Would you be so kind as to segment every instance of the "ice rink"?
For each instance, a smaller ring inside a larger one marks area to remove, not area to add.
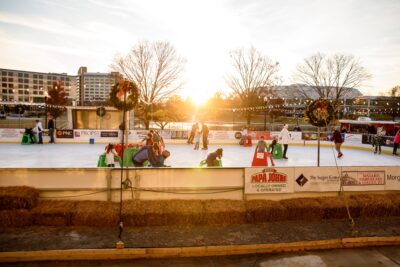
[[[55,144],[33,145],[7,144],[0,144],[0,168],[46,168],[50,167],[59,168],[64,168],[96,167],[99,155],[103,152],[105,144]],[[166,164],[175,167],[199,167],[200,161],[206,158],[207,154],[214,151],[221,146],[224,150],[224,154],[222,160],[224,167],[247,167],[251,166],[255,146],[251,147],[241,147],[237,145],[226,145],[220,146],[214,145],[210,145],[209,150],[193,150],[193,146],[189,145],[167,145],[166,149],[170,150],[172,156],[167,160]],[[398,166],[400,163],[400,158],[391,155],[381,154],[375,154],[371,151],[367,151],[354,149],[342,149],[344,156],[340,159],[336,159],[336,153],[333,147],[321,147],[321,166],[335,166],[335,158],[339,166]],[[275,160],[276,166],[317,166],[317,146],[289,145],[287,156],[288,160],[281,159]]]

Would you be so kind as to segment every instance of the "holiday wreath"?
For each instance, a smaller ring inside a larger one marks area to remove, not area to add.
[[[314,101],[309,104],[305,111],[306,116],[308,117],[309,121],[313,126],[322,127],[326,127],[334,117],[334,109],[330,101],[326,99],[319,99]]]
[[[109,99],[112,105],[119,110],[132,110],[136,105],[138,101],[139,93],[138,89],[135,83],[128,81],[122,81],[114,85],[110,93],[110,99]],[[125,96],[126,98],[124,102],[124,100]]]

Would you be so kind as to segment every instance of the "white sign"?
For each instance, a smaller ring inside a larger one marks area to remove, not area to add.
[[[293,184],[294,168],[245,168],[245,194],[254,194],[277,193],[293,193]]]
[[[340,191],[340,175],[341,169],[334,167],[301,167],[299,168],[295,168],[295,176],[294,191],[299,192],[319,192]]]
[[[374,191],[385,190],[385,169],[388,167],[342,167],[342,184],[345,191]]]
[[[385,190],[400,190],[400,167],[385,167],[386,181],[385,186]]]

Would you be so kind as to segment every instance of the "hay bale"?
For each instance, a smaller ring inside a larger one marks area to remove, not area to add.
[[[76,206],[72,214],[72,225],[77,226],[95,226],[100,227],[111,226],[118,226],[119,220],[119,204],[114,202],[94,201],[81,201],[77,202]]]
[[[31,226],[33,222],[33,218],[32,214],[33,213],[28,210],[22,209],[15,209],[11,210],[0,210],[0,227],[18,227]]]
[[[42,201],[39,201],[38,205],[32,210],[33,216],[33,221],[35,225],[50,226],[66,226],[71,225],[71,219],[73,210],[74,211],[76,203],[74,201],[58,200],[46,200]]]
[[[392,202],[394,207],[392,215],[395,216],[400,216],[400,193],[391,193],[386,195]]]
[[[275,221],[281,221],[286,219],[287,214],[285,208],[278,201],[266,200],[250,200],[245,202],[247,223],[261,223]]]
[[[12,187],[0,187],[0,210],[21,209],[31,209],[37,205],[39,192],[38,194],[38,190],[31,187],[23,186],[14,186]]]
[[[166,225],[198,225],[204,223],[204,215],[205,211],[203,202],[198,200],[171,200],[166,203],[164,211],[166,218]]]
[[[353,218],[359,217],[360,213],[360,208],[355,200],[350,198],[346,196],[339,196],[335,197],[320,197],[315,199],[321,204],[322,212],[322,219],[344,219],[348,218],[348,214],[346,206],[346,201],[348,206],[350,214]]]
[[[323,215],[322,208],[321,204],[314,198],[296,198],[292,199],[288,199],[280,200],[280,204],[285,208],[288,220],[318,220],[322,219]]]
[[[364,218],[367,217],[381,217],[392,216],[394,213],[396,208],[389,197],[385,195],[379,194],[360,194],[358,195],[352,195],[350,198],[356,201],[360,209],[360,217]]]
[[[127,200],[129,201],[124,201],[122,207],[122,213],[123,221],[125,226],[146,226],[146,217],[145,212],[143,208],[144,204],[142,204],[140,200]]]
[[[246,210],[244,202],[240,200],[204,200],[204,208],[205,212],[204,221],[207,224],[239,224],[246,223]]]
[[[142,211],[144,212],[145,220],[145,225],[148,226],[159,226],[166,225],[165,207],[168,200],[148,200],[146,201],[140,201],[139,204],[138,208],[143,210]]]

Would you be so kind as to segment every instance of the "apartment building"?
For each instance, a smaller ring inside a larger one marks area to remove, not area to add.
[[[28,71],[8,69],[0,69],[0,78],[1,82],[0,99],[2,102],[9,103],[21,103],[25,104],[34,103],[43,103],[49,89],[51,89],[54,81],[62,81],[65,90],[69,98],[75,99],[77,89],[76,76],[72,76],[65,73],[47,73]]]
[[[86,67],[81,66],[78,71],[77,82],[77,92],[76,97],[80,105],[95,105],[101,103],[105,101],[109,98],[109,94],[111,90],[114,85],[122,76],[117,72],[106,73],[92,72],[88,72]]]

